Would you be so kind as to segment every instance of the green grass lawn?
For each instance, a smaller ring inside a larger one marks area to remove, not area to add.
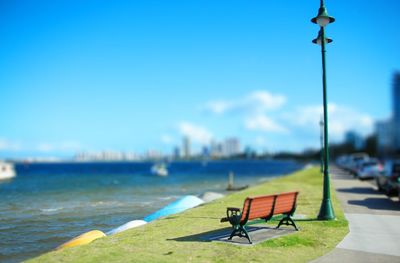
[[[239,246],[218,242],[205,242],[198,237],[205,233],[225,228],[230,234],[229,223],[220,223],[219,219],[225,216],[227,206],[242,207],[244,199],[248,196],[277,193],[296,190],[300,191],[296,213],[304,215],[309,219],[315,219],[320,207],[322,196],[322,176],[317,167],[297,172],[289,176],[282,177],[230,195],[205,205],[187,211],[183,213],[157,220],[144,226],[126,231],[112,236],[99,239],[88,245],[48,253],[32,260],[31,262],[186,262],[307,262],[325,254],[334,248],[348,232],[348,225],[341,208],[332,190],[333,205],[337,220],[331,221],[297,220],[300,231],[289,235],[263,242],[253,246]],[[269,225],[276,226],[278,221],[271,221]]]

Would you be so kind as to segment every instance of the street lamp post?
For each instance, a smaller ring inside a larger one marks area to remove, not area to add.
[[[329,163],[329,157],[328,134],[328,113],[326,79],[326,64],[325,55],[326,51],[325,48],[325,44],[333,41],[325,36],[325,26],[335,21],[334,18],[329,16],[325,7],[323,0],[320,0],[320,7],[318,11],[318,15],[310,21],[319,25],[320,29],[317,38],[311,41],[316,44],[321,45],[322,61],[322,69],[323,99],[323,108],[324,130],[324,147],[323,188],[323,198],[318,216],[318,220],[331,220],[335,219],[335,217],[331,201],[330,190]]]
[[[324,140],[324,125],[323,116],[321,116],[321,119],[319,123],[320,125],[320,172],[323,173],[324,169]]]

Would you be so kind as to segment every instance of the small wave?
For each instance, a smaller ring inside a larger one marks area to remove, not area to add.
[[[157,199],[162,200],[171,200],[179,198],[181,196],[174,195],[172,196],[160,197]]]
[[[75,210],[88,207],[92,207],[94,208],[99,207],[103,208],[112,207],[120,207],[126,205],[126,203],[117,201],[92,201],[90,202],[79,202],[65,203],[64,201],[64,205],[59,207],[41,208],[39,209],[41,213],[51,213],[58,212],[62,210],[66,212],[66,211]]]
[[[96,201],[94,202],[90,202],[90,206],[95,207],[115,207],[122,206],[126,205],[126,203],[118,201]]]
[[[58,211],[63,209],[63,207],[57,207],[55,208],[48,208],[40,209],[41,212],[45,213],[49,213]]]

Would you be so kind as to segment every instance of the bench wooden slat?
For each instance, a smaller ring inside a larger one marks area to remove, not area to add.
[[[258,218],[266,218],[271,216],[272,214],[273,205],[275,200],[275,195],[268,195],[264,196],[250,197],[245,200],[244,206],[242,211],[243,211],[241,219],[242,222]]]
[[[274,211],[274,215],[283,214],[289,214],[293,213],[296,206],[296,203],[298,192],[285,192],[287,193],[282,193],[277,196]]]

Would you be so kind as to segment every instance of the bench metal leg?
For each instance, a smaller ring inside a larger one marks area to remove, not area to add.
[[[297,231],[299,230],[296,224],[293,219],[289,216],[285,216],[287,217],[282,218],[279,223],[277,227],[276,228],[276,229],[280,229],[278,228],[283,224],[288,225],[286,226],[292,225],[295,229]]]
[[[229,238],[227,239],[230,240],[234,237],[232,236],[239,235],[237,234],[239,231],[239,230],[237,226],[232,227],[234,228]]]
[[[252,241],[249,235],[247,230],[246,230],[245,226],[237,225],[232,227],[234,228],[228,240],[232,240],[233,236],[246,237],[251,245],[252,243]]]
[[[248,240],[251,245],[252,243],[252,241],[249,235],[247,230],[246,230],[244,226],[242,228],[242,233],[243,231],[244,235]]]

